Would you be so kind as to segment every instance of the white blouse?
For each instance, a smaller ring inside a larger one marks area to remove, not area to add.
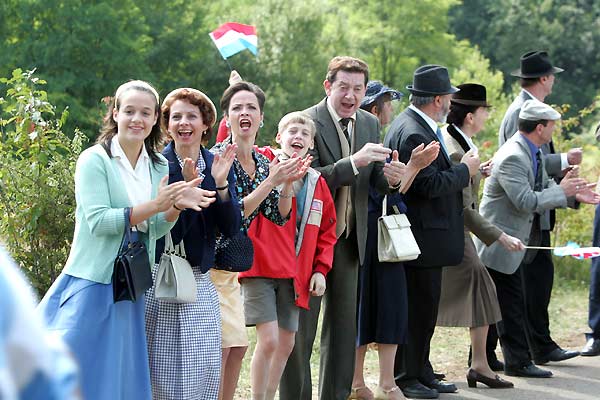
[[[144,145],[138,159],[135,168],[132,167],[123,150],[116,136],[111,141],[111,150],[112,156],[118,160],[117,164],[124,185],[130,201],[131,207],[150,201],[152,193],[152,187],[150,171],[150,159]],[[148,232],[148,224],[146,220],[136,225],[138,231]]]

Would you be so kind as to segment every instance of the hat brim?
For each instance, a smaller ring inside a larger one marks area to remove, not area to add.
[[[388,94],[392,95],[390,100],[398,100],[405,96],[403,93],[391,88],[386,87],[381,90],[377,93],[369,96],[365,96],[361,102],[361,106],[366,106],[371,104],[377,100],[381,96]]]
[[[523,74],[519,68],[519,70],[515,70],[511,72],[511,76],[513,76],[521,78],[537,78],[553,74],[557,74],[562,72],[565,70],[564,69],[557,67],[552,67],[552,69],[548,71],[544,72],[537,73],[531,74]]]
[[[493,106],[485,101],[470,100],[464,99],[451,99],[451,103],[460,104],[470,106],[484,107],[489,108]]]
[[[424,91],[413,88],[413,85],[407,85],[406,88],[411,93],[415,95],[426,97],[438,96],[452,94],[456,93],[460,91],[461,90],[453,86],[450,87],[449,91],[434,92],[428,91]]]

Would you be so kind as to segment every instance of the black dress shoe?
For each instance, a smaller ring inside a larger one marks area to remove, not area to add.
[[[504,369],[504,363],[501,361],[497,359],[493,360],[488,360],[488,364],[491,370],[496,372],[505,370]]]
[[[447,376],[443,373],[438,373],[434,372],[433,374],[435,379],[441,380],[445,378]]]
[[[600,339],[598,339],[590,338],[586,344],[581,351],[581,355],[584,356],[596,356],[600,355]]]
[[[481,382],[491,388],[512,388],[514,387],[513,383],[505,380],[496,375],[495,378],[490,378],[479,373],[473,369],[469,369],[466,377],[468,385],[471,389],[477,387],[477,382]]]
[[[430,388],[420,383],[417,383],[412,385],[401,388],[401,390],[406,398],[423,399],[435,399],[439,398],[439,394],[437,390]]]
[[[511,376],[515,376],[537,378],[548,378],[553,375],[551,371],[542,369],[538,367],[531,363],[525,366],[517,368],[505,368],[505,374]]]
[[[452,383],[441,381],[437,379],[434,379],[434,380],[428,383],[423,384],[431,389],[435,389],[438,393],[454,393],[457,391],[457,387]]]
[[[576,351],[572,351],[566,350],[559,348],[557,348],[549,353],[540,357],[534,359],[535,364],[540,365],[546,364],[551,361],[556,362],[565,360],[573,358],[580,355],[580,352]]]

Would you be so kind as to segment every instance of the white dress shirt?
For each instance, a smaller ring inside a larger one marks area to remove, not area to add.
[[[150,159],[144,145],[138,159],[135,168],[132,167],[123,150],[119,143],[118,138],[115,136],[111,142],[111,152],[113,157],[117,159],[118,168],[132,207],[150,201],[152,193],[152,186],[150,172]],[[139,231],[148,232],[148,227],[147,220],[135,225]]]

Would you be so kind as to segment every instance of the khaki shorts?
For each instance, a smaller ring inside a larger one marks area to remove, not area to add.
[[[295,293],[292,279],[256,278],[245,278],[241,280],[242,294],[244,302],[244,309],[246,326],[254,326],[257,324],[274,321],[278,321],[278,327],[294,332],[298,331],[299,309],[295,304]]]

